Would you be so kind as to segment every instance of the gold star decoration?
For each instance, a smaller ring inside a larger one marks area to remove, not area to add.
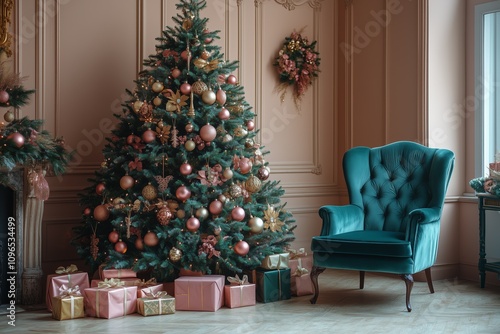
[[[268,204],[268,208],[264,211],[264,229],[269,229],[273,232],[280,231],[282,231],[282,227],[286,224],[280,220],[279,217],[279,212],[275,211],[274,207],[273,207]]]

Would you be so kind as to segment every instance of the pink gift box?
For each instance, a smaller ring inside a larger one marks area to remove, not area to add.
[[[221,308],[224,301],[223,297],[224,289],[225,276],[221,275],[206,275],[204,276],[186,276],[180,277],[175,280],[175,288],[176,310],[205,311],[210,311],[214,312]]]
[[[161,291],[165,291],[163,283],[154,284],[148,285],[144,284],[144,282],[136,278],[126,278],[124,279],[120,279],[120,281],[125,283],[124,286],[137,286],[137,298],[144,298],[147,292],[148,293],[152,293],[150,292],[156,293]],[[102,280],[94,279],[91,282],[91,287],[94,288],[94,287],[98,287],[99,282]]]
[[[102,275],[101,277],[102,279],[107,278],[117,278],[122,280],[125,278],[136,278],[138,274],[131,269],[105,269],[102,271]]]
[[[225,285],[224,290],[225,306],[232,308],[242,307],[247,306],[251,306],[256,304],[256,288],[255,284],[245,284],[243,285]]]
[[[164,282],[163,285],[163,290],[167,292],[169,296],[175,296],[175,282]]]
[[[306,256],[303,255],[289,260],[289,266],[291,270],[291,294],[294,296],[300,296],[309,295],[314,293],[312,282],[310,278],[310,273],[312,269],[313,263],[313,259],[312,255]]]
[[[125,286],[127,287],[109,288],[89,288],[84,290],[85,300],[85,306],[87,316],[109,319],[119,317],[136,312],[137,294],[137,286]]]
[[[312,282],[309,274],[304,274],[306,275],[291,277],[291,294],[294,296],[301,296],[314,294],[314,290]]]
[[[49,311],[52,311],[52,298],[60,295],[61,293],[60,289],[65,290],[68,288],[73,288],[78,285],[81,291],[89,287],[89,280],[87,272],[77,272],[69,274],[54,274],[48,275],[47,279],[46,290],[46,304]]]

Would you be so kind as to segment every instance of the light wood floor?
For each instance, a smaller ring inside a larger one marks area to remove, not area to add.
[[[500,333],[500,286],[491,286],[481,289],[477,282],[454,280],[434,281],[435,294],[430,294],[426,282],[415,282],[412,295],[413,312],[407,313],[405,306],[405,284],[399,278],[367,273],[363,290],[358,289],[358,272],[326,270],[319,278],[321,291],[317,304],[312,306],[309,302],[310,296],[294,297],[290,300],[234,309],[223,308],[216,312],[196,312],[178,311],[172,315],[145,317],[136,314],[110,320],[89,318],[61,321],[53,320],[47,311],[27,311],[16,314],[16,328],[8,327],[5,315],[1,316],[0,333],[138,333],[267,333],[447,333]]]

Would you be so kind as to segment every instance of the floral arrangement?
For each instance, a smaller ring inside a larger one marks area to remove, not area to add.
[[[300,110],[300,102],[302,97],[306,92],[308,88],[312,83],[314,78],[318,76],[320,62],[319,53],[315,51],[316,41],[309,43],[308,39],[297,32],[293,32],[290,36],[285,38],[285,41],[276,58],[274,64],[279,74],[280,84],[276,90],[281,94],[280,99],[283,103],[288,86],[293,86],[293,93],[295,103]]]
[[[489,193],[496,196],[500,197],[500,153],[496,153],[495,162],[489,164],[489,176],[481,177],[470,180],[469,185],[478,193]]]

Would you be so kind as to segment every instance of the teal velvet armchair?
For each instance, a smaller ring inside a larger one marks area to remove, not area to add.
[[[341,206],[326,205],[320,208],[319,214],[323,221],[320,236],[313,237],[311,247],[313,252],[314,264],[310,275],[313,283],[315,293],[311,300],[312,305],[316,303],[319,294],[318,275],[328,268],[360,271],[360,290],[364,287],[365,271],[397,274],[406,282],[406,309],[411,312],[410,294],[414,283],[412,275],[424,270],[430,292],[434,292],[430,269],[437,257],[441,215],[447,189],[454,164],[454,154],[450,150],[444,149],[429,148],[414,142],[402,141],[375,148],[356,147],[345,152],[343,160],[343,170],[349,196],[349,204]]]

